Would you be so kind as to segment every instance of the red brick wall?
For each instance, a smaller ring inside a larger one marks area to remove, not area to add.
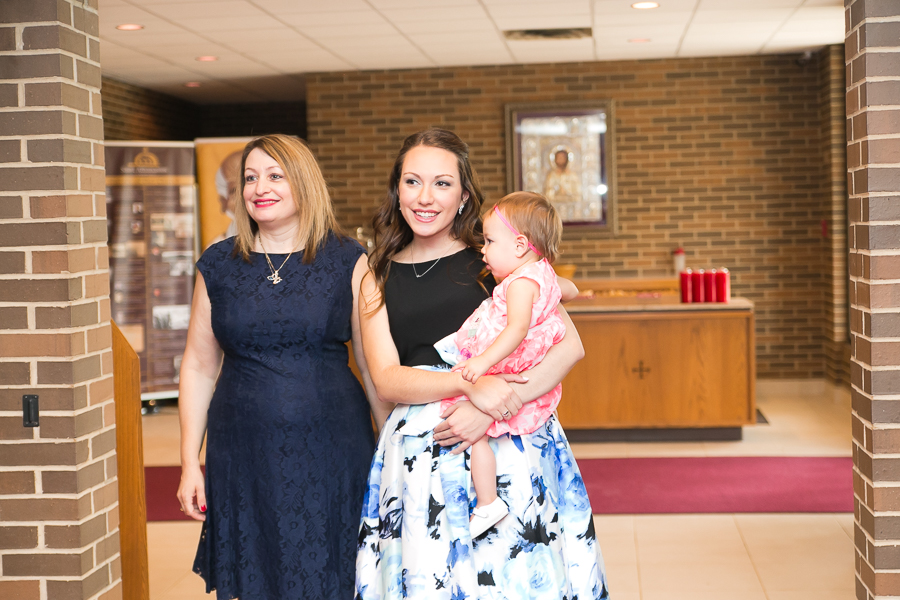
[[[865,600],[900,597],[900,493],[900,459],[900,341],[900,152],[900,22],[900,3],[889,0],[849,0],[845,2],[847,83],[846,90],[848,141],[847,149],[849,206],[848,227],[852,353],[851,374],[853,453],[854,462],[856,599]]]
[[[619,233],[612,240],[588,232],[563,244],[561,261],[577,263],[580,277],[631,277],[669,275],[672,249],[682,244],[690,267],[728,266],[732,270],[734,292],[757,303],[757,367],[760,377],[803,378],[824,376],[825,293],[830,289],[829,241],[822,236],[822,220],[832,218],[833,189],[823,165],[828,144],[822,138],[833,133],[834,119],[822,120],[823,77],[843,78],[843,71],[829,60],[827,50],[802,66],[794,55],[454,68],[314,74],[307,76],[308,138],[329,182],[341,222],[352,227],[367,221],[384,193],[388,171],[404,136],[432,125],[453,129],[470,144],[472,158],[490,200],[506,194],[505,103],[556,102],[610,98],[616,102]]]
[[[197,135],[198,106],[167,95],[103,77],[101,91],[103,102],[105,140],[193,140]]]
[[[0,338],[0,598],[21,600],[66,599],[116,600],[122,598],[115,418],[113,388],[102,117],[100,100],[99,23],[96,0],[32,0],[0,3],[0,92]],[[39,427],[23,427],[23,398],[26,394],[39,396]]]
[[[306,138],[306,109],[304,101],[271,103],[239,104],[228,104],[200,106],[175,97],[104,77],[102,87],[105,140],[174,140],[189,141],[199,137],[237,137],[259,135],[270,133],[285,133]]]

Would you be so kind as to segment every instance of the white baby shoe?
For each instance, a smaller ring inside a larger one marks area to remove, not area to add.
[[[498,497],[491,503],[485,506],[475,508],[470,523],[470,532],[473,539],[477,538],[497,523],[507,515],[509,511],[507,505]]]

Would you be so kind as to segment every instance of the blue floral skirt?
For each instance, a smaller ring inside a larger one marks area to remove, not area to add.
[[[394,600],[404,598],[436,600],[595,600],[609,597],[601,553],[596,537],[587,492],[564,433],[554,416],[536,432],[520,436],[505,435],[489,441],[497,459],[498,494],[510,507],[510,514],[474,542],[469,533],[470,510],[476,503],[470,475],[468,453],[453,455],[433,441],[432,429],[440,422],[440,402],[424,405],[398,406],[389,418],[380,437],[369,476],[360,528],[356,572],[356,598],[360,600]]]

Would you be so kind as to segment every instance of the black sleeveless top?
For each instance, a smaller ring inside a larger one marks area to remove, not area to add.
[[[482,280],[485,290],[477,283],[484,266],[482,255],[476,250],[467,248],[454,254],[442,258],[436,265],[433,260],[413,265],[393,262],[385,285],[385,301],[389,319],[391,335],[398,351],[401,365],[407,366],[430,365],[446,365],[433,346],[435,342],[456,331],[476,308],[489,296],[495,285],[494,279],[489,275]]]

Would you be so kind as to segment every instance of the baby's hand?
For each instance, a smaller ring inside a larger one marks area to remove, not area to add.
[[[480,377],[485,374],[492,365],[481,359],[481,357],[474,357],[459,364],[463,364],[462,373],[462,377],[467,381],[473,384],[477,382]]]

